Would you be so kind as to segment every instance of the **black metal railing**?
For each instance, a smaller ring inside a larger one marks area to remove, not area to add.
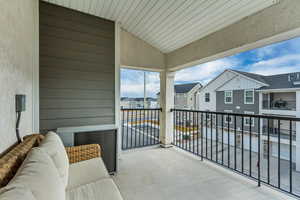
[[[290,100],[275,100],[271,101],[267,100],[263,100],[262,104],[263,108],[263,109],[278,110],[296,110],[296,101]]]
[[[264,135],[268,135],[268,134],[272,137],[278,137],[278,133],[280,132],[281,136],[282,139],[286,139],[288,140],[290,136],[289,137],[290,131],[289,129],[283,129],[283,128],[279,130],[278,129],[278,128],[269,127],[266,125],[264,125],[263,128],[262,134]],[[293,131],[292,129],[292,140],[295,141],[296,139],[296,132],[295,127]]]
[[[173,145],[201,157],[201,160],[206,159],[213,162],[256,180],[259,186],[263,183],[294,195],[300,198],[300,173],[296,171],[295,166],[296,157],[295,150],[295,144],[293,140],[295,128],[295,122],[300,123],[300,118],[283,117],[245,114],[191,110],[172,109],[174,120]],[[271,136],[270,128],[266,128],[267,134],[262,134],[263,124],[263,120],[268,121],[267,127],[271,125],[271,122],[277,121],[277,129],[276,138]],[[284,142],[280,131],[282,122],[287,123],[289,133]]]
[[[135,148],[148,146],[155,145],[160,143],[159,139],[160,125],[160,115],[161,109],[127,109],[121,108],[122,136],[122,149],[125,150]]]

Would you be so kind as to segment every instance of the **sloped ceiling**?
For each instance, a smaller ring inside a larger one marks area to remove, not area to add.
[[[103,18],[115,21],[119,21],[124,29],[152,45],[165,53],[168,53],[184,46],[192,42],[202,38],[212,33],[266,8],[278,2],[278,0],[44,0],[44,1],[59,5]]]

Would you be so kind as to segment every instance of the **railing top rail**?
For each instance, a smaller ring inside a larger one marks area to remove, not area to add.
[[[251,114],[233,113],[224,112],[206,111],[198,110],[180,109],[171,109],[171,112],[176,111],[182,111],[204,113],[212,114],[227,115],[233,116],[246,117],[258,118],[267,119],[285,120],[290,121],[296,121],[300,122],[300,118],[292,117],[277,116],[265,115]]]
[[[129,111],[144,110],[157,110],[162,111],[162,108],[121,108],[121,111]]]

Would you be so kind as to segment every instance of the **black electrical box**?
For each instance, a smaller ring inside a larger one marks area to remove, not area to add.
[[[26,96],[24,95],[16,95],[16,112],[21,112],[25,111],[26,105]]]

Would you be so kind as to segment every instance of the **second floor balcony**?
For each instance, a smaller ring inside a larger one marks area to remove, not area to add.
[[[271,110],[283,110],[296,111],[296,96],[295,92],[283,92],[279,93],[269,93],[263,94],[262,105],[262,109]]]

